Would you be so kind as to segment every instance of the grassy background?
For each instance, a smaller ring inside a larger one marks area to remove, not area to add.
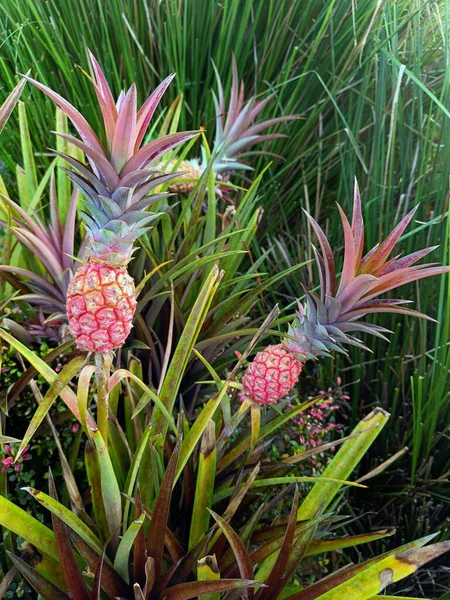
[[[265,176],[260,200],[265,209],[264,232],[253,249],[256,257],[270,247],[269,262],[273,273],[310,257],[310,233],[300,209],[306,207],[321,221],[336,249],[343,245],[334,200],[350,210],[354,176],[358,177],[364,201],[368,245],[374,245],[409,208],[420,202],[415,224],[416,235],[405,234],[401,249],[404,254],[424,245],[440,245],[432,260],[448,262],[449,236],[447,213],[450,166],[449,130],[450,102],[449,74],[450,2],[415,0],[304,1],[212,0],[112,0],[106,4],[96,0],[55,1],[5,0],[0,5],[0,58],[1,100],[13,86],[17,73],[32,70],[32,75],[60,91],[95,123],[99,117],[84,71],[87,67],[86,46],[98,57],[115,91],[135,80],[142,95],[173,70],[178,74],[163,103],[165,107],[182,92],[185,103],[179,129],[206,126],[211,140],[214,114],[210,89],[214,87],[213,60],[227,88],[231,80],[231,59],[233,51],[249,92],[277,94],[265,115],[299,113],[304,117],[284,127],[290,139],[274,141],[270,149],[285,159],[274,159]],[[448,282],[445,278],[412,286],[403,293],[417,299],[418,308],[439,320],[437,325],[393,316],[381,317],[377,321],[394,331],[390,345],[378,340],[371,341],[372,354],[351,353],[349,358],[321,364],[329,379],[340,375],[350,387],[353,421],[375,405],[381,405],[394,415],[364,467],[372,468],[406,445],[410,451],[371,483],[372,492],[354,496],[361,510],[378,510],[372,524],[399,525],[398,538],[409,540],[431,530],[446,529],[450,496],[448,439],[450,422]],[[30,131],[34,147],[52,147],[53,105],[28,85],[24,95],[28,102]],[[302,274],[285,279],[283,287],[255,308],[266,312],[277,301],[287,312],[314,272],[306,268]],[[14,115],[3,138],[0,153],[2,174],[11,185],[20,143]],[[44,169],[49,161],[45,151],[36,157],[38,168]],[[265,156],[252,163],[258,173],[269,162]]]

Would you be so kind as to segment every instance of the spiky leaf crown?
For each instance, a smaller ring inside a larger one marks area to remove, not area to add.
[[[233,55],[232,64],[232,84],[229,104],[227,109],[222,82],[215,65],[213,65],[217,80],[218,96],[212,91],[216,115],[215,123],[216,131],[212,155],[214,164],[213,166],[216,173],[233,170],[251,169],[244,161],[245,158],[255,154],[269,154],[269,152],[244,151],[256,144],[278,138],[286,138],[286,135],[277,133],[259,135],[270,127],[283,122],[300,118],[299,115],[283,116],[260,122],[255,122],[259,114],[273,98],[273,93],[258,103],[253,95],[248,101],[244,102],[244,86],[243,81],[239,82],[236,60]]]
[[[306,214],[318,239],[321,252],[313,247],[319,274],[320,286],[319,294],[307,290],[305,303],[300,305],[295,321],[288,331],[289,338],[285,340],[286,346],[302,360],[329,354],[331,350],[343,351],[342,344],[351,344],[366,349],[365,345],[353,333],[364,332],[384,338],[390,331],[374,324],[360,321],[364,316],[374,313],[398,313],[432,320],[428,316],[404,306],[409,301],[401,299],[378,299],[379,295],[405,284],[438,274],[449,272],[450,267],[435,266],[435,263],[416,265],[418,261],[437,247],[431,247],[417,251],[407,256],[389,258],[391,252],[416,212],[417,206],[405,216],[384,241],[378,244],[363,256],[364,228],[359,190],[355,180],[352,226],[338,204],[345,241],[343,267],[340,279],[336,277],[335,261],[331,247],[322,229],[310,215]]]
[[[116,264],[125,264],[131,257],[133,241],[146,230],[146,226],[155,220],[155,215],[148,214],[145,209],[161,196],[147,197],[150,191],[176,175],[157,176],[157,172],[149,168],[159,163],[163,154],[198,134],[194,131],[176,133],[161,137],[141,146],[153,115],[164,93],[174,76],[170,75],[152,92],[138,111],[135,83],[115,101],[102,70],[93,55],[88,52],[94,76],[92,83],[101,109],[104,124],[106,144],[102,144],[98,136],[78,110],[58,94],[46,86],[26,76],[28,80],[50,97],[70,119],[81,139],[61,133],[56,133],[84,151],[90,166],[62,153],[57,153],[78,171],[66,170],[69,176],[85,195],[86,221],[88,233],[92,241],[92,256]]]

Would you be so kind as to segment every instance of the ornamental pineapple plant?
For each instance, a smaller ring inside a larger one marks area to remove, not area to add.
[[[149,124],[161,98],[174,76],[170,74],[151,94],[138,111],[137,106],[137,92],[134,84],[115,101],[102,70],[93,55],[89,53],[93,74],[93,84],[104,122],[104,144],[76,108],[50,88],[26,76],[28,80],[50,97],[70,119],[81,139],[62,133],[58,134],[82,150],[87,157],[88,165],[67,154],[56,152],[76,170],[66,170],[67,174],[81,191],[85,198],[82,213],[89,242],[87,260],[76,273],[67,290],[66,305],[70,332],[79,350],[104,354],[121,347],[130,333],[136,305],[135,283],[126,268],[133,255],[135,241],[158,219],[158,214],[145,210],[167,194],[150,194],[151,191],[173,178],[174,174],[162,174],[153,167],[159,163],[163,154],[195,136],[198,132],[181,132],[165,136],[143,144]]]
[[[255,155],[271,154],[264,149],[257,151],[249,150],[250,147],[279,138],[286,138],[287,135],[279,133],[261,134],[270,127],[286,122],[300,118],[298,114],[283,116],[257,122],[258,116],[273,98],[273,94],[268,95],[264,100],[259,101],[253,96],[246,101],[244,95],[244,81],[240,82],[235,57],[232,57],[232,82],[229,102],[227,107],[222,81],[214,64],[218,94],[212,91],[215,110],[215,135],[211,149],[211,161],[206,160],[206,153],[202,147],[202,158],[186,159],[179,162],[173,159],[163,165],[166,172],[171,173],[176,164],[178,170],[182,173],[175,181],[169,184],[169,190],[175,193],[190,193],[205,170],[210,165],[217,183],[216,192],[219,197],[226,199],[229,188],[230,174],[239,171],[251,171],[252,167],[248,163],[246,159]]]
[[[378,299],[380,295],[405,284],[428,277],[449,272],[449,267],[416,263],[437,247],[429,247],[415,252],[405,257],[397,256],[389,258],[394,247],[415,214],[417,207],[412,210],[400,221],[387,238],[363,255],[364,237],[364,226],[359,189],[355,180],[352,225],[338,204],[345,240],[342,273],[337,277],[334,255],[330,244],[321,228],[311,215],[305,212],[319,242],[320,252],[313,246],[320,284],[319,293],[305,289],[306,299],[304,303],[298,303],[298,311],[285,339],[279,344],[270,346],[259,352],[247,368],[242,379],[242,390],[239,395],[242,402],[248,401],[260,405],[278,403],[290,392],[298,380],[305,361],[331,355],[331,351],[345,352],[343,345],[348,344],[367,350],[366,345],[353,334],[360,332],[371,334],[386,339],[385,334],[390,332],[386,328],[360,320],[367,315],[378,313],[396,313],[428,319],[429,316],[403,306],[410,301],[399,299]]]

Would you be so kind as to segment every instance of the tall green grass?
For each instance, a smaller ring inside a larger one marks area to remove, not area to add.
[[[179,93],[184,95],[185,107],[180,116],[180,129],[205,126],[210,137],[214,129],[214,112],[210,90],[214,85],[213,60],[227,88],[231,80],[231,63],[233,51],[250,94],[276,93],[265,114],[301,113],[303,119],[286,124],[287,140],[275,140],[270,149],[285,160],[274,158],[265,176],[260,199],[265,209],[264,234],[253,247],[255,256],[270,248],[269,259],[273,273],[311,257],[311,232],[302,216],[302,206],[320,219],[337,249],[343,244],[334,203],[335,199],[349,211],[355,174],[358,178],[364,199],[364,215],[368,226],[367,245],[374,245],[411,206],[421,203],[414,225],[416,235],[405,234],[401,249],[404,254],[418,246],[441,244],[432,260],[448,262],[449,242],[447,218],[450,169],[450,71],[449,67],[450,1],[412,0],[305,1],[253,0],[114,0],[104,3],[94,0],[63,2],[36,0],[4,0],[0,7],[0,76],[2,83],[0,102],[15,84],[17,72],[32,70],[32,75],[63,93],[94,122],[100,118],[86,76],[86,46],[97,55],[115,91],[135,80],[140,90],[152,89],[168,72],[177,71],[177,77],[164,102],[167,108]],[[351,386],[354,422],[363,408],[379,402],[396,417],[379,437],[383,456],[406,444],[411,450],[393,467],[401,472],[400,484],[387,482],[382,489],[389,497],[405,499],[404,491],[416,492],[443,502],[448,500],[448,489],[441,480],[450,469],[450,457],[445,450],[450,420],[449,385],[450,353],[449,348],[448,281],[444,278],[408,289],[409,296],[416,297],[420,309],[439,320],[438,325],[395,317],[379,317],[379,322],[394,331],[390,345],[378,340],[371,341],[372,354],[353,353],[322,367],[330,379],[340,375]],[[52,146],[53,106],[39,93],[27,86],[31,138],[35,147]],[[302,288],[315,275],[312,266],[285,280],[284,285],[257,306],[267,312],[278,301],[288,315]],[[6,175],[14,169],[19,139],[11,119],[0,155]],[[34,159],[41,170],[49,164],[45,151]],[[252,163],[258,173],[270,160],[265,156]],[[375,453],[367,467],[378,463]],[[412,523],[416,508],[409,506]]]

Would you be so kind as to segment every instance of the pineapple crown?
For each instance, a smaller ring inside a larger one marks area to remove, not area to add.
[[[199,133],[195,131],[183,132],[166,135],[142,145],[152,117],[163,95],[175,74],[169,75],[151,94],[138,111],[137,106],[137,96],[135,83],[126,91],[122,91],[115,102],[105,77],[96,59],[89,50],[89,56],[93,74],[92,82],[102,113],[106,143],[102,143],[97,135],[80,112],[66,100],[51,89],[29,77],[25,77],[54,101],[69,118],[81,139],[62,133],[57,134],[81,149],[86,154],[88,166],[64,153],[55,152],[78,171],[64,169],[86,197],[84,216],[88,235],[91,241],[91,254],[94,258],[116,265],[126,264],[130,260],[133,250],[133,243],[159,215],[146,212],[147,207],[168,194],[148,195],[150,191],[176,176],[176,174],[162,175],[150,167],[159,163],[165,153]]]
[[[379,295],[411,282],[450,271],[450,267],[437,266],[433,263],[417,265],[418,261],[434,250],[437,246],[425,248],[403,257],[399,255],[389,258],[391,252],[416,212],[417,206],[402,219],[385,240],[378,244],[363,256],[364,227],[359,189],[355,179],[353,214],[351,226],[341,207],[338,205],[345,238],[343,267],[339,280],[336,276],[335,260],[330,244],[318,223],[305,211],[319,242],[320,252],[313,246],[314,253],[319,274],[320,292],[307,291],[305,304],[300,304],[294,324],[290,326],[288,333],[291,339],[287,338],[285,342],[287,348],[299,358],[305,360],[327,355],[333,350],[343,352],[342,344],[351,344],[367,350],[363,342],[352,335],[357,332],[364,332],[386,339],[384,334],[391,333],[388,329],[371,323],[359,321],[366,315],[376,313],[396,313],[433,320],[426,315],[403,305],[411,301],[400,299],[378,299]]]
[[[274,125],[284,122],[300,118],[300,115],[292,115],[275,118],[260,122],[255,122],[256,118],[271,100],[275,94],[270,95],[260,102],[256,102],[254,95],[244,104],[244,81],[239,82],[236,60],[233,55],[232,60],[232,84],[228,111],[226,106],[223,87],[217,68],[213,65],[217,80],[218,96],[212,91],[216,115],[216,129],[213,150],[214,172],[219,173],[232,170],[251,170],[250,166],[241,160],[256,154],[271,154],[265,151],[255,151],[243,152],[250,147],[261,142],[281,138],[286,138],[286,135],[277,133],[259,135],[265,130]]]

